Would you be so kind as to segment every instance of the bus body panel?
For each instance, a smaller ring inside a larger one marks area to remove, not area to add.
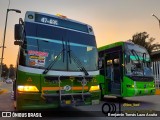
[[[125,54],[126,52],[125,48],[126,44],[132,44],[134,43],[121,42],[117,42],[112,44],[103,46],[99,48],[98,49],[99,55],[99,59],[103,61],[102,67],[100,69],[100,75],[97,76],[98,81],[100,82],[100,86],[102,93],[102,95],[108,95],[120,97],[129,97],[138,96],[149,95],[153,95],[155,94],[155,90],[154,79],[152,76],[135,76],[130,77],[126,75],[126,70],[128,72],[125,67],[126,65],[126,59],[127,59]],[[109,59],[111,59],[114,61],[111,61],[112,67],[111,72],[108,71],[108,61],[110,64],[110,61],[107,57],[114,54],[117,55],[114,53],[118,53],[120,57],[118,57],[119,61],[120,61],[119,66],[119,72],[114,74],[114,69],[113,65],[115,61],[114,60],[117,59],[117,58],[113,56]],[[136,60],[137,59],[143,60],[142,59],[141,57],[134,58],[133,54],[130,59]],[[114,82],[117,77],[121,79],[119,81],[118,83]],[[107,77],[107,75],[112,73],[112,74],[111,78]],[[135,45],[137,48],[140,47],[140,48],[146,50],[140,46],[137,46]],[[149,61],[148,57],[145,61]],[[114,91],[111,89],[115,89]],[[121,51],[123,52],[118,52]]]
[[[59,89],[60,89],[58,83],[58,82],[51,80],[46,80],[46,78],[44,78],[44,75],[29,73],[17,70],[17,78],[16,83],[17,81],[17,86],[25,85],[36,86],[39,91],[40,92],[21,92],[17,91],[16,94],[17,109],[19,110],[23,110],[40,109],[40,108],[43,109],[55,108],[59,107],[60,102]],[[61,89],[63,90],[63,94],[71,94],[82,93],[83,88],[80,80],[76,78],[73,77],[75,76],[71,77],[66,77],[69,79],[65,79],[61,80]],[[82,101],[78,101],[82,96],[82,94],[78,96],[75,97],[75,102],[78,102],[74,105],[80,106],[78,105],[92,105],[94,101],[95,101],[101,98],[100,97],[99,91],[93,91],[95,92],[90,92],[90,96],[86,96],[85,99],[85,104],[79,102],[81,102]],[[90,80],[93,82],[88,82],[87,85],[84,86],[84,96],[89,93],[90,86],[92,85],[96,85],[97,84],[97,80],[96,82],[94,77]],[[65,86],[71,86],[72,88],[71,90],[67,91],[64,90]],[[68,101],[73,102],[69,100],[71,100],[71,96],[69,97],[63,98],[65,103],[68,99]],[[47,94],[48,96],[48,97],[46,96]],[[59,77],[58,75],[57,78]],[[41,82],[38,81],[40,80]]]
[[[154,83],[153,79],[152,82],[148,82],[134,81],[131,79],[125,76],[124,75],[122,86],[123,91],[122,93],[122,97],[128,97],[137,96],[150,95],[154,95],[155,91]]]
[[[23,25],[23,38],[21,47],[20,45],[18,60],[17,58],[17,63],[16,80],[14,84],[15,99],[17,107],[17,110],[25,110],[49,108],[56,108],[62,106],[74,106],[98,104],[101,96],[100,93],[99,84],[95,76],[99,74],[97,67],[98,52],[94,34],[91,26],[83,23],[66,18],[63,18],[53,15],[30,11],[27,11],[25,17]],[[92,57],[95,59],[88,59]],[[54,65],[49,68],[52,64]]]

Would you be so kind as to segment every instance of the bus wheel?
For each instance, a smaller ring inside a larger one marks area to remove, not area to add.
[[[104,103],[102,106],[102,112],[107,115],[107,114],[111,112],[111,107],[109,103]]]

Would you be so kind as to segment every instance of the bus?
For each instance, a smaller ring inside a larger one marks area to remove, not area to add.
[[[17,110],[41,109],[45,109],[61,107],[70,106],[79,106],[86,105],[99,104],[101,94],[98,81],[97,81],[95,76],[99,74],[98,65],[98,52],[94,33],[92,28],[90,25],[83,23],[70,19],[65,16],[61,15],[49,15],[49,14],[31,11],[27,11],[24,20],[21,17],[19,20],[19,24],[15,24],[15,39],[14,44],[19,46],[19,51],[17,60],[17,64],[16,79],[13,86],[14,96],[14,104]]]
[[[155,93],[155,86],[151,68],[151,61],[150,56],[145,48],[129,41],[125,41],[127,42],[118,42],[108,45],[103,46],[99,48],[98,47],[99,57],[99,65],[100,75],[97,76],[97,79],[99,82],[100,87],[102,96],[101,95],[101,99],[103,99],[104,95],[115,96],[118,98],[122,99],[124,97],[140,96],[147,95],[154,95]]]

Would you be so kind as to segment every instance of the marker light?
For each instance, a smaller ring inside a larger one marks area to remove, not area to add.
[[[18,86],[17,88],[19,92],[39,92],[39,91],[36,86]]]
[[[66,19],[67,17],[63,15],[59,14],[57,14],[55,15],[61,18]]]
[[[132,85],[125,85],[129,88],[134,88],[136,86]]]
[[[28,15],[28,17],[29,19],[33,19],[33,15]]]
[[[92,91],[96,91],[100,90],[99,85],[95,86],[91,86],[89,91],[91,92]]]

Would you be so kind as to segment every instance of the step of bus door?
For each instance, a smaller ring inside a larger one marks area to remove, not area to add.
[[[117,94],[121,94],[121,87],[120,83],[111,83],[111,93]]]

